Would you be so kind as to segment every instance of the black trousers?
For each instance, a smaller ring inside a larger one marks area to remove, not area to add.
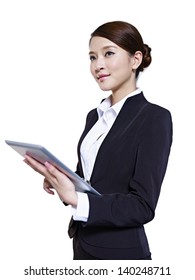
[[[102,260],[100,259],[95,257],[89,254],[85,251],[83,249],[81,246],[79,241],[77,237],[74,237],[73,240],[73,250],[74,254],[73,256],[73,260]],[[151,255],[147,257],[141,260],[151,260]]]

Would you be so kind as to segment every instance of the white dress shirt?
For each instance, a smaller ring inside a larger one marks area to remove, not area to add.
[[[141,92],[141,91],[138,87],[135,91],[126,96],[121,100],[112,106],[111,105],[111,98],[109,97],[104,100],[97,108],[98,117],[98,121],[94,125],[85,137],[81,145],[81,150],[80,148],[82,166],[84,174],[84,179],[89,182],[91,177],[94,165],[98,151],[103,141],[107,135],[126,100],[128,98]],[[88,218],[89,212],[89,202],[87,193],[82,193],[78,192],[78,202],[77,207],[72,207],[72,211],[73,219],[78,221],[82,221],[86,222]]]

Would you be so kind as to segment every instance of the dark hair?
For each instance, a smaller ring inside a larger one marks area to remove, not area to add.
[[[136,77],[138,77],[140,71],[142,71],[147,67],[150,65],[152,59],[151,54],[151,49],[148,45],[144,44],[143,40],[139,32],[134,26],[129,23],[122,21],[111,21],[113,22],[108,22],[98,27],[91,35],[90,42],[93,37],[98,36],[103,37],[113,42],[128,52],[133,55],[137,51],[141,51],[143,55],[143,57],[142,61],[140,65],[137,69],[136,72]]]

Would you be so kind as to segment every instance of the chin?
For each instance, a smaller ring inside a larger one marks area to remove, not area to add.
[[[102,86],[104,85],[99,85],[100,89],[103,91],[110,91],[112,89],[110,87]]]

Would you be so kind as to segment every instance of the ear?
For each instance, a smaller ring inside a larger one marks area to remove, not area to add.
[[[140,65],[142,61],[143,55],[141,51],[136,51],[134,55],[132,56],[133,58],[133,62],[132,69],[135,69],[136,70]]]

